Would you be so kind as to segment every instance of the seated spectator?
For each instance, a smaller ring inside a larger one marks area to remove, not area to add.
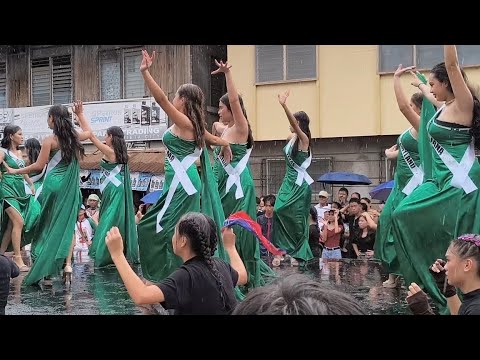
[[[330,288],[302,274],[295,273],[279,279],[266,286],[255,288],[249,292],[244,300],[234,310],[233,315],[364,315],[365,313],[357,300],[345,293]]]

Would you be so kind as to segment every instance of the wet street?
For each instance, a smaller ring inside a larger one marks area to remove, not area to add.
[[[127,314],[131,315],[154,314],[158,313],[160,306],[152,307],[139,307],[134,305],[127,292],[115,268],[94,269],[92,262],[83,264],[75,264],[73,268],[73,279],[71,287],[68,291],[60,277],[53,280],[53,287],[25,286],[21,285],[24,276],[23,272],[19,277],[11,280],[11,289],[5,314],[63,315],[68,314],[95,315],[99,314],[104,315],[112,314],[121,315]],[[406,290],[404,286],[395,289],[383,288],[382,283],[387,277],[378,262],[362,260],[343,260],[324,264],[321,271],[318,260],[304,272],[318,281],[325,283],[338,290],[346,292],[358,299],[369,314],[410,314],[405,302]],[[297,268],[286,265],[276,269],[279,276],[292,272],[303,271]],[[140,273],[139,265],[135,270]]]

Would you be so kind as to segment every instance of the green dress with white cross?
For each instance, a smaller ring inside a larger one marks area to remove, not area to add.
[[[102,159],[100,165],[102,170],[101,183],[100,187],[102,192],[102,205],[100,209],[99,222],[95,232],[89,252],[89,256],[93,258],[95,267],[101,267],[113,264],[111,257],[105,242],[105,238],[108,231],[113,227],[118,227],[123,239],[123,243],[124,253],[128,261],[135,263],[139,262],[137,233],[133,203],[133,195],[131,185],[130,173],[128,164],[122,164],[112,163]]]
[[[395,239],[394,243],[400,266],[400,271],[403,275],[408,286],[413,281],[424,288],[435,302],[441,313],[447,313],[446,298],[442,295],[429,271],[429,267],[439,258],[443,259],[450,242],[458,236],[467,233],[478,233],[480,228],[480,193],[478,189],[480,185],[480,165],[475,157],[475,153],[470,129],[461,125],[443,122],[438,120],[438,112],[427,125],[427,130],[431,145],[433,163],[432,167],[433,177],[422,184],[410,195],[401,202],[394,212],[392,218],[392,227]],[[453,176],[450,166],[458,176]],[[459,163],[463,166],[457,167]]]

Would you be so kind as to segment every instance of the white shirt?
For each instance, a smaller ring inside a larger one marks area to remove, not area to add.
[[[324,213],[327,211],[331,210],[331,204],[327,204],[326,206],[320,207],[320,204],[314,205],[317,212],[318,218],[318,224],[320,231],[321,231],[323,227],[323,223],[320,219],[324,219]]]

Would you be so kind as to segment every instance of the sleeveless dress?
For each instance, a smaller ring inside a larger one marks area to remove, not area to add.
[[[468,128],[461,125],[443,122],[437,119],[440,110],[428,123],[427,130],[432,150],[432,177],[420,186],[410,195],[402,201],[392,215],[392,227],[395,239],[394,243],[400,266],[400,271],[404,276],[407,284],[415,282],[424,287],[435,302],[442,314],[447,312],[445,297],[441,294],[429,272],[429,268],[438,257],[443,259],[451,240],[464,233],[478,233],[480,228],[480,219],[477,215],[480,211],[480,203],[478,187],[480,183],[480,165],[475,157],[473,141]],[[452,168],[457,176],[452,175]]]
[[[26,192],[25,181],[23,175],[8,174],[5,167],[2,162],[0,169],[2,173],[2,178],[0,182],[0,225],[0,242],[7,226],[9,218],[5,211],[8,206],[13,207],[21,216],[24,222],[20,246],[22,247],[31,243],[40,212],[40,206],[30,194]],[[4,160],[9,167],[16,169],[25,167],[25,161],[19,158],[8,149],[0,148],[0,151],[4,152]],[[12,242],[7,248],[7,251],[13,251]]]
[[[61,151],[58,149],[51,152],[43,184],[37,191],[41,197],[41,210],[31,251],[35,260],[30,271],[24,279],[24,284],[31,285],[36,283],[45,277],[58,275],[69,253],[75,230],[75,226],[81,204],[81,194],[79,186],[79,178],[80,168],[78,160],[75,158],[69,163],[62,159]]]
[[[394,180],[394,186],[380,215],[377,227],[374,253],[376,258],[382,261],[389,273],[399,274],[399,265],[395,250],[393,233],[391,229],[392,214],[402,200],[414,190],[419,185],[423,182],[423,172],[421,169],[419,152],[417,140],[411,135],[411,128],[402,133],[398,138],[397,143],[399,151],[397,159]]]
[[[139,253],[143,277],[152,282],[158,282],[166,278],[183,263],[182,259],[173,253],[172,239],[176,225],[181,216],[188,212],[200,212],[200,201],[201,179],[195,164],[202,151],[196,147],[195,141],[183,139],[173,134],[170,128],[163,134],[163,143],[166,149],[165,166],[165,179],[163,192],[157,203],[150,207],[138,225],[138,233]]]
[[[89,256],[94,259],[94,263],[96,267],[103,267],[114,263],[111,257],[105,242],[105,238],[108,231],[114,226],[118,227],[124,242],[124,250],[127,260],[133,263],[138,262],[138,244],[132,193],[130,175],[128,164],[123,164],[111,163],[102,159],[100,166],[102,170],[100,189],[102,193],[102,203],[99,216],[100,220],[95,232],[89,252]]]
[[[273,223],[272,240],[277,247],[285,251],[294,258],[306,262],[313,258],[313,255],[309,245],[309,230],[308,219],[310,215],[311,199],[311,188],[306,176],[299,179],[300,173],[296,170],[303,166],[305,172],[311,158],[307,152],[299,151],[292,159],[291,155],[295,138],[295,135],[284,148],[284,152],[286,161],[286,173],[283,181],[276,198],[273,217]]]
[[[233,182],[233,176],[229,182],[229,175],[219,154],[221,149],[220,147],[215,147],[215,156],[214,171],[217,181],[218,189],[224,213],[227,218],[232,214],[239,211],[243,211],[247,213],[251,219],[256,220],[256,203],[255,186],[248,160],[251,150],[247,148],[247,144],[239,144],[231,143],[232,159],[227,169],[234,169],[241,174],[236,182]],[[244,295],[249,289],[264,285],[272,279],[276,274],[260,257],[260,250],[259,243],[255,236],[239,226],[233,226],[233,230],[236,235],[236,248],[244,264],[248,274],[248,280],[246,284],[240,288]],[[230,186],[227,191],[227,184]]]

